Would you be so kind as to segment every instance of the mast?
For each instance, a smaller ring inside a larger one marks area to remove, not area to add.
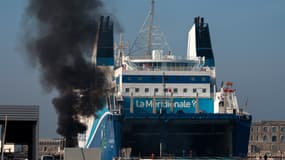
[[[153,25],[154,9],[154,0],[151,0],[151,8],[149,16],[150,16],[149,19],[149,24],[148,28],[149,26],[148,39],[148,51],[147,54],[146,52],[147,56],[151,56],[152,48],[152,35]]]
[[[172,53],[167,41],[166,40],[163,33],[160,31],[160,27],[155,25],[154,14],[155,0],[151,0],[151,6],[146,18],[141,28],[140,29],[138,34],[135,40],[131,46],[128,55],[132,57],[136,57],[137,56],[139,57],[144,56],[148,58],[152,58],[152,51],[154,50],[158,50],[162,52],[162,54],[165,53]]]

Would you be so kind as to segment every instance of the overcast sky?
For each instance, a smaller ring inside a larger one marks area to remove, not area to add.
[[[283,0],[211,0],[157,0],[155,11],[155,23],[159,25],[166,37],[170,46],[175,54],[182,56],[186,55],[187,41],[187,34],[195,16],[203,16],[210,26],[211,38],[216,64],[216,68],[218,84],[222,81],[232,81],[237,89],[240,105],[243,106],[248,97],[248,106],[244,109],[253,115],[254,121],[261,120],[284,120],[285,108],[284,102],[285,98],[285,76],[284,65],[285,55],[284,51],[285,41],[285,1]],[[0,104],[35,105],[40,105],[40,137],[59,137],[56,133],[56,114],[51,102],[56,93],[45,93],[41,87],[39,82],[38,71],[28,65],[27,60],[23,53],[20,36],[22,28],[24,10],[27,5],[27,1],[20,0],[0,1]],[[147,14],[150,5],[149,0],[105,0],[106,7],[109,12],[116,16],[124,33],[125,40],[132,42],[135,38]]]

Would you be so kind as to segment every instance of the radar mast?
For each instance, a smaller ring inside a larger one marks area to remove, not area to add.
[[[134,42],[131,46],[130,51],[128,55],[132,57],[144,56],[147,58],[151,58],[153,50],[158,50],[164,54],[167,53],[167,54],[172,53],[170,48],[165,38],[163,33],[160,31],[160,27],[155,25],[154,24],[154,16],[155,4],[155,0],[151,0],[151,5],[150,10]]]

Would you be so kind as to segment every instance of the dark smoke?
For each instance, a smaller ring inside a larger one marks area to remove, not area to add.
[[[71,147],[77,145],[77,134],[86,131],[86,126],[79,121],[79,115],[89,116],[93,114],[103,106],[107,86],[105,72],[91,65],[91,55],[98,28],[97,21],[103,12],[103,3],[99,0],[29,0],[29,4],[26,11],[26,19],[29,23],[26,22],[25,39],[25,44],[30,61],[38,67],[41,71],[41,82],[44,88],[48,91],[56,88],[60,95],[52,100],[58,115],[58,127],[57,132],[66,138],[66,146]],[[80,92],[74,92],[76,89],[80,89]]]

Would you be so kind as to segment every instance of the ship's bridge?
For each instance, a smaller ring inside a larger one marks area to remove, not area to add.
[[[134,70],[153,71],[186,71],[197,70],[201,71],[206,70],[204,71],[213,69],[213,66],[212,68],[208,67],[205,66],[204,59],[203,57],[197,57],[197,59],[193,60],[186,59],[181,57],[175,57],[172,55],[165,55],[163,56],[157,56],[159,57],[154,56],[150,58],[146,56],[141,57],[137,57],[134,59],[130,59],[126,61],[126,65],[130,66],[128,70]]]

